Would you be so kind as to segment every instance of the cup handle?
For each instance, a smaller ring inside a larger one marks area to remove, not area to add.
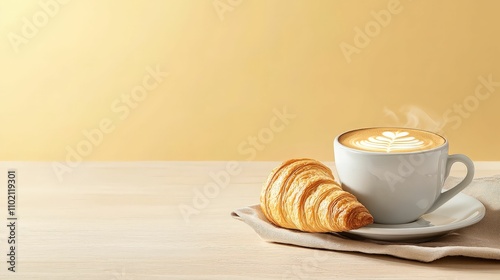
[[[464,179],[454,187],[447,190],[441,193],[437,199],[431,207],[426,213],[429,213],[435,210],[441,206],[446,202],[456,195],[472,182],[474,175],[475,170],[474,165],[471,159],[464,155],[460,154],[456,154],[454,155],[449,155],[447,160],[445,178],[447,178],[450,172],[452,165],[457,162],[461,162],[465,165],[467,169],[467,173]]]

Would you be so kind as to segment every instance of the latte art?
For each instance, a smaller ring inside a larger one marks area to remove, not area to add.
[[[367,149],[372,150],[376,149],[379,150],[383,150],[387,152],[412,149],[417,149],[424,146],[424,142],[412,136],[408,136],[409,132],[405,131],[401,132],[384,131],[381,136],[370,137],[366,140],[357,141],[353,144],[363,149]]]
[[[414,129],[398,128],[369,128],[352,131],[344,134],[339,137],[339,142],[348,147],[360,150],[367,151],[391,153],[404,152],[410,152],[426,150],[434,148],[443,145],[445,142],[444,138],[436,134],[429,132]]]

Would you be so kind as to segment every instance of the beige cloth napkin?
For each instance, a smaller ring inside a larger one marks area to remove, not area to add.
[[[483,203],[486,209],[485,217],[478,223],[468,227],[460,229],[439,238],[424,243],[406,243],[386,242],[367,240],[354,240],[336,234],[326,233],[309,233],[277,227],[270,223],[266,218],[258,205],[241,208],[231,213],[232,216],[243,221],[253,228],[262,239],[269,242],[289,244],[305,247],[316,248],[337,251],[359,252],[369,254],[380,254],[393,256],[416,261],[429,262],[448,256],[463,256],[479,258],[500,260],[500,174],[496,176],[476,179],[462,192],[478,199]],[[449,178],[446,185],[456,184],[458,178]]]

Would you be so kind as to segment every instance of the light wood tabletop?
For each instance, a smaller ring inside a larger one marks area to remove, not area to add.
[[[0,228],[0,279],[106,279],[110,280],[153,279],[418,279],[426,278],[441,279],[500,279],[500,262],[496,261],[461,257],[447,257],[431,263],[422,263],[385,256],[317,250],[264,242],[247,224],[230,217],[231,210],[258,203],[261,185],[277,162],[92,162],[77,164],[62,169],[57,164],[37,162],[2,162],[0,168],[0,204],[2,224]],[[9,271],[9,222],[8,217],[16,217],[16,231],[15,272]],[[500,162],[476,162],[476,177],[484,177],[500,173]],[[15,169],[15,215],[8,215],[8,172]],[[453,169],[451,176],[460,176],[465,171],[458,167]],[[334,163],[326,163],[332,168]]]

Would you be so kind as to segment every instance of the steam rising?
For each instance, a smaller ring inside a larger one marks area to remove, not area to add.
[[[442,118],[430,115],[429,113],[418,107],[413,105],[402,106],[399,110],[399,114],[391,110],[384,106],[384,113],[387,117],[391,119],[391,125],[394,126],[412,128],[425,130],[437,133],[443,135],[443,129],[446,124]]]

